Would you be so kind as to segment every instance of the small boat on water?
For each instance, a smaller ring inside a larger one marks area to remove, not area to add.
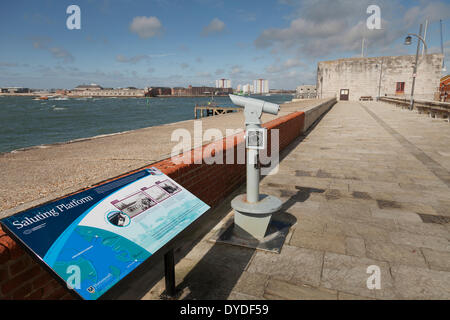
[[[48,100],[49,98],[45,96],[43,96],[39,97],[33,98],[33,100],[41,101],[44,100]]]

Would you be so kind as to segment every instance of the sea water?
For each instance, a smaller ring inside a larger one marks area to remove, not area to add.
[[[71,140],[121,132],[186,120],[194,119],[194,105],[199,104],[205,105],[212,99],[208,97],[176,98],[178,97],[159,98],[70,98],[66,100],[34,100],[30,97],[16,97],[0,96],[0,153],[38,145],[70,141]],[[269,96],[254,96],[256,98],[280,104],[292,100],[292,95],[273,95]],[[232,107],[233,105],[229,97],[215,97],[214,100],[219,106]]]

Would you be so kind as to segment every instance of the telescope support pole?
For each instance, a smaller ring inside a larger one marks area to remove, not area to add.
[[[247,173],[246,181],[247,183],[247,201],[250,203],[255,203],[259,201],[259,189],[260,173],[260,169],[258,164],[259,156],[259,150],[255,149],[251,149],[247,148],[247,167],[246,165]],[[247,125],[246,127],[247,129],[252,128],[260,128],[260,125]]]

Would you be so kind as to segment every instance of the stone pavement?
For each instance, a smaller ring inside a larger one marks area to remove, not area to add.
[[[280,254],[252,250],[207,241],[233,217],[228,203],[223,204],[226,213],[219,223],[191,248],[178,251],[176,273],[178,288],[182,291],[180,299],[450,299],[450,148],[450,126],[442,120],[436,120],[380,102],[338,102],[307,136],[297,140],[283,156],[278,173],[262,179],[262,192],[278,196],[285,202],[277,219],[292,223],[292,227]],[[380,271],[380,289],[368,289],[367,282],[373,271],[367,274],[368,266],[377,266]],[[158,299],[164,287],[162,279],[150,291],[143,295],[142,299]]]

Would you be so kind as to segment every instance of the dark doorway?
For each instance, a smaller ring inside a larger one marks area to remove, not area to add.
[[[396,94],[400,94],[400,95],[404,94],[405,82],[396,82]]]
[[[340,100],[343,101],[348,101],[349,99],[349,89],[341,89],[340,92]]]

